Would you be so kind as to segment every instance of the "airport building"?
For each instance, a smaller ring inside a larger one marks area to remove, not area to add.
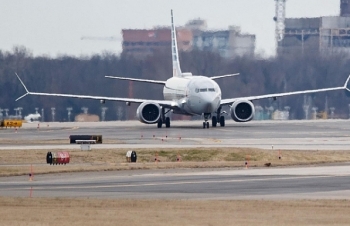
[[[278,53],[285,53],[298,51],[303,52],[317,51],[324,52],[343,52],[350,53],[350,0],[340,0],[340,16],[329,16],[313,18],[285,18],[285,24],[284,35],[283,39],[278,42]]]
[[[255,35],[247,34],[242,34],[239,27],[234,26],[230,26],[229,29],[225,30],[212,31],[207,29],[207,24],[205,20],[197,19],[189,21],[184,27],[177,28],[177,39],[179,51],[191,51],[194,49],[215,52],[219,53],[222,57],[229,58],[233,58],[237,56],[250,55],[254,55],[255,47]],[[171,44],[171,34],[170,27],[158,27],[160,28],[148,29],[122,29],[123,43],[122,45],[123,53],[130,54],[136,57],[142,57],[161,51],[169,51]]]

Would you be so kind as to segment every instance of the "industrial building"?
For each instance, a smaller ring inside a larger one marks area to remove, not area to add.
[[[226,30],[221,30],[215,31],[207,30],[206,26],[206,22],[199,19],[188,22],[185,26],[192,29],[193,35],[193,48],[206,51],[215,52],[219,53],[222,57],[227,58],[234,58],[234,57],[247,55],[252,56],[254,55],[256,38],[255,35],[249,34],[242,34],[240,27],[236,26],[231,26]],[[195,22],[198,26],[194,26]]]
[[[226,30],[211,31],[207,29],[207,24],[205,20],[197,19],[189,21],[184,27],[177,28],[177,39],[179,51],[190,51],[194,49],[215,52],[219,53],[222,57],[229,58],[233,58],[237,56],[250,55],[254,55],[255,47],[255,35],[247,34],[242,34],[239,27],[231,26]],[[171,44],[171,34],[170,27],[161,27],[147,30],[145,29],[122,29],[123,43],[122,45],[123,53],[130,54],[136,57],[141,57],[161,51],[169,51]]]
[[[328,16],[313,18],[285,18],[283,35],[281,39],[277,40],[278,48],[278,53],[293,53],[297,51],[302,53],[306,51],[308,52],[312,51],[323,52],[343,52],[350,53],[350,0],[340,0],[340,16]]]
[[[144,29],[122,29],[123,43],[122,42],[123,53],[124,53],[133,55],[137,57],[141,57],[161,51],[169,51],[171,44],[171,32],[170,27],[168,28],[160,27],[162,28],[157,28],[148,30]],[[179,28],[177,31],[177,35],[178,49],[181,51],[190,51],[192,47],[191,48],[192,37],[192,33],[189,29]]]

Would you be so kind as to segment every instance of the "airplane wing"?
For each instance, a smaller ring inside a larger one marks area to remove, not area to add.
[[[160,84],[165,85],[166,83],[166,81],[155,80],[141,79],[132,78],[122,77],[108,76],[104,76],[107,78],[117,79],[124,80],[132,81],[145,82],[149,83]]]
[[[234,74],[230,74],[224,75],[216,76],[208,77],[213,80],[225,77],[229,77],[238,75],[241,73],[236,73]]]
[[[178,107],[178,103],[174,102],[175,101],[157,100],[142,99],[130,98],[109,97],[101,96],[94,96],[82,95],[68,94],[48,93],[30,92],[25,85],[18,75],[16,72],[17,77],[25,89],[26,93],[20,97],[15,100],[17,101],[28,95],[46,96],[67,97],[75,98],[88,99],[93,99],[103,101],[107,100],[112,101],[126,102],[133,103],[137,103],[150,102],[157,103],[162,106],[168,107],[173,109],[174,108]]]
[[[344,85],[344,86],[339,87],[327,88],[310,90],[298,91],[282,93],[269,94],[263,95],[253,96],[247,97],[243,97],[226,99],[222,99],[220,105],[229,105],[238,100],[248,100],[248,101],[264,99],[269,98],[275,98],[280,97],[293,95],[300,94],[305,94],[322,92],[338,90],[346,90],[350,92],[350,89],[347,88],[348,83],[350,78],[350,74]]]

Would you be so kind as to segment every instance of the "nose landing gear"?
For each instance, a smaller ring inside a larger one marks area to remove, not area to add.
[[[204,119],[205,121],[203,123],[203,128],[209,128],[209,124],[208,120],[211,116],[211,114],[205,113],[204,114]]]

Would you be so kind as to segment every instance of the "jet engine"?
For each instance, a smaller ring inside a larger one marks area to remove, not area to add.
[[[232,104],[230,110],[232,119],[237,122],[247,122],[253,119],[254,118],[255,110],[253,103],[251,101],[243,100],[238,100]]]
[[[140,122],[147,124],[152,124],[157,123],[161,115],[161,108],[159,104],[155,103],[147,102],[145,102],[141,104],[137,109],[136,115]]]

